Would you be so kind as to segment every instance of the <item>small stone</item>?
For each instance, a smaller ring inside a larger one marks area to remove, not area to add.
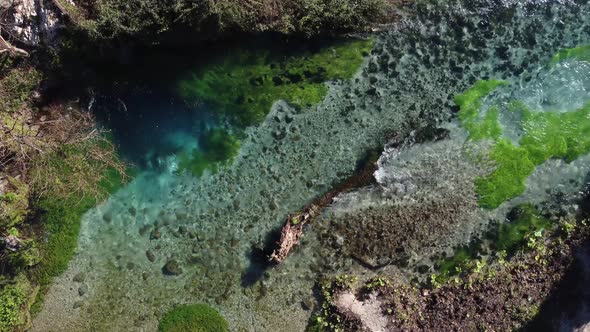
[[[139,233],[142,237],[143,236],[150,230],[151,226],[149,225],[145,225],[143,226],[139,229]]]
[[[294,119],[293,115],[289,113],[285,115],[285,120],[287,123],[291,123]]]
[[[150,240],[157,240],[161,238],[161,232],[159,230],[155,229],[150,233]]]
[[[142,278],[144,281],[148,279],[149,275],[148,272],[143,272],[142,274]]]
[[[112,220],[112,216],[110,211],[103,214],[102,220],[108,223],[110,223]]]
[[[77,301],[73,304],[73,308],[76,309],[77,309],[83,306],[84,302],[83,304],[83,301]]]
[[[147,250],[146,253],[146,255],[149,261],[153,263],[156,259],[155,255],[151,250]]]
[[[312,310],[314,306],[314,300],[312,296],[308,296],[302,300],[301,305],[304,310]]]
[[[88,291],[88,286],[85,284],[81,285],[78,289],[78,292],[79,296],[84,296]]]
[[[136,212],[137,212],[135,208],[134,207],[130,207],[128,210],[128,211],[130,214],[130,215],[135,217],[136,216]]]
[[[165,275],[168,275],[177,276],[183,273],[183,271],[179,264],[176,260],[172,259],[169,259],[166,264],[163,266],[162,271]]]
[[[75,282],[80,283],[85,281],[85,273],[81,272],[74,276],[72,280]]]

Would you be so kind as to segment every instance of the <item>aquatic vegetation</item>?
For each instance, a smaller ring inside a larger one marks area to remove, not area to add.
[[[541,216],[535,207],[530,204],[526,204],[515,207],[507,216],[508,222],[498,224],[497,228],[494,232],[494,237],[493,242],[497,251],[505,251],[509,254],[514,254],[517,250],[526,246],[527,242],[527,237],[538,232],[548,228],[552,225],[551,221]]]
[[[520,140],[520,145],[528,151],[530,158],[535,164],[539,164],[551,158],[561,158],[569,162],[590,151],[590,104],[587,104],[579,110],[567,112],[536,112],[529,110],[522,111],[522,128],[525,132],[524,137]]]
[[[563,61],[567,59],[574,59],[582,61],[590,62],[590,45],[584,45],[573,48],[567,49],[563,49],[553,56],[551,60],[551,64],[555,64]]]
[[[224,332],[228,331],[228,324],[224,318],[216,310],[205,304],[193,304],[189,305],[181,305],[177,306],[165,314],[161,319],[159,323],[159,332]]]
[[[498,87],[507,84],[503,81],[497,80],[482,80],[477,82],[474,86],[467,90],[466,92],[455,97],[455,103],[460,109],[458,116],[461,123],[470,134],[469,139],[478,140],[486,138],[490,138],[497,139],[501,134],[501,129],[498,122],[498,115],[499,111],[496,109],[488,111],[483,120],[479,120],[478,118],[482,104],[482,99]]]
[[[479,197],[479,205],[485,208],[494,208],[498,206],[503,202],[520,194],[525,190],[526,180],[532,173],[535,168],[535,164],[529,159],[529,155],[527,150],[521,147],[515,146],[512,142],[507,139],[500,139],[493,147],[488,157],[495,162],[496,168],[490,175],[476,179],[476,191]]]
[[[493,80],[478,82],[464,94],[458,95],[455,99],[456,104],[460,107],[459,120],[469,134],[468,139],[474,141],[488,139],[494,142],[487,157],[495,163],[496,168],[490,175],[478,178],[476,182],[476,188],[479,198],[480,206],[491,209],[497,207],[502,203],[521,194],[525,189],[526,180],[533,172],[535,167],[552,158],[562,158],[569,163],[590,150],[590,103],[577,111],[554,112],[545,112],[529,110],[522,102],[512,101],[507,105],[507,111],[520,113],[521,119],[519,125],[523,134],[517,145],[509,139],[502,136],[502,130],[499,120],[500,110],[498,106],[492,106],[486,110],[482,110],[482,99],[497,87],[504,84],[500,81]]]
[[[535,207],[531,204],[523,204],[512,209],[507,216],[507,221],[493,224],[489,229],[485,242],[477,240],[472,242],[469,246],[457,248],[453,256],[440,259],[437,264],[437,273],[431,275],[430,282],[432,286],[440,286],[449,281],[451,277],[464,275],[481,272],[482,268],[494,261],[502,264],[506,255],[514,255],[518,250],[539,249],[531,245],[531,242],[541,237],[540,233],[545,229],[549,229],[555,225],[548,219],[543,217]],[[479,258],[481,253],[489,251],[481,249],[490,247],[496,253],[486,258]]]
[[[180,82],[178,91],[182,97],[191,101],[203,101],[209,104],[215,112],[225,116],[238,125],[245,126],[256,124],[262,121],[275,101],[282,99],[297,107],[308,107],[321,101],[327,93],[326,81],[351,78],[361,65],[364,55],[368,53],[372,46],[372,40],[357,40],[337,43],[329,47],[325,47],[316,53],[303,53],[286,57],[264,53],[248,51],[235,52],[227,57],[220,63],[200,71],[191,78]]]
[[[239,151],[240,145],[238,138],[222,128],[215,128],[207,130],[200,135],[199,144],[199,148],[189,152],[185,151],[179,154],[178,159],[179,160],[178,169],[180,172],[187,171],[196,176],[201,176],[206,169],[210,169],[214,173],[221,164],[231,161],[236,156]]]

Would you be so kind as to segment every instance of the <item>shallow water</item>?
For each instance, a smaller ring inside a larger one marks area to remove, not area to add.
[[[202,127],[212,122],[206,109],[195,113],[167,94],[124,100],[125,108],[115,100],[104,104],[116,108],[114,132],[125,155],[144,166],[144,170],[127,186],[84,216],[77,254],[66,273],[56,280],[34,325],[35,331],[156,331],[158,317],[176,303],[205,302],[220,310],[235,331],[303,331],[312,312],[304,307],[314,302],[314,284],[320,276],[342,273],[374,274],[348,255],[342,244],[351,233],[344,232],[339,244],[325,234],[336,232],[329,222],[339,220],[339,215],[371,206],[402,205],[420,208],[421,200],[447,191],[470,208],[476,199],[472,183],[479,174],[463,152],[466,134],[453,118],[453,97],[481,78],[501,78],[510,83],[485,99],[484,107],[516,98],[537,111],[574,110],[589,100],[589,64],[573,60],[548,68],[549,59],[561,48],[590,43],[590,5],[565,2],[498,3],[454,2],[442,5],[417,2],[416,14],[375,35],[375,48],[352,80],[328,83],[328,96],[315,108],[299,111],[283,102],[277,102],[262,123],[247,128],[238,156],[229,166],[214,174],[207,171],[201,178],[174,173],[174,154],[188,146],[192,149]],[[357,161],[370,149],[384,145],[394,133],[406,137],[412,130],[428,123],[448,127],[452,135],[445,141],[409,146],[391,158],[382,157],[380,184],[344,195],[309,229],[301,245],[282,266],[266,269],[262,252],[272,232],[281,227],[285,215],[302,207],[354,172]],[[539,202],[558,192],[575,194],[590,169],[590,157],[583,156],[570,164],[557,159],[542,163],[528,179],[525,193],[491,211],[472,207],[458,215],[457,224],[422,252],[416,249],[408,269],[389,265],[385,270],[409,277],[413,275],[412,267],[428,261],[430,256],[466,242],[492,219],[502,219],[509,208],[523,202]],[[183,271],[174,277],[161,273],[168,259],[176,259]],[[73,277],[83,271],[88,292],[81,297]],[[500,118],[508,136],[518,136],[518,130],[508,130],[513,123],[508,115]],[[128,131],[124,119],[138,125]],[[148,249],[155,257],[154,263],[146,258]],[[285,132],[285,137],[277,139],[276,130]]]

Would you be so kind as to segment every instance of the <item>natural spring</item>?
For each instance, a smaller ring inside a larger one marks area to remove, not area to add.
[[[413,12],[366,40],[323,45],[287,56],[261,51],[220,56],[218,62],[187,72],[170,84],[178,90],[132,94],[125,100],[98,96],[90,107],[111,129],[122,154],[140,166],[138,173],[131,182],[83,217],[77,252],[67,271],[54,282],[34,323],[34,331],[156,331],[159,317],[177,303],[206,303],[219,310],[233,331],[304,331],[315,302],[314,285],[319,277],[345,273],[367,276],[385,272],[420,278],[416,266],[432,266],[431,257],[467,243],[493,220],[502,222],[510,209],[524,203],[538,203],[555,194],[576,195],[590,170],[590,48],[559,52],[590,43],[590,5],[582,1],[417,1]],[[262,251],[289,213],[298,210],[353,173],[368,151],[385,146],[373,185],[340,195],[306,231],[303,241],[281,266],[268,268]],[[441,140],[412,143],[413,131],[430,126],[446,128],[449,136]],[[388,234],[372,233],[383,216],[395,215]],[[388,140],[394,136],[410,137],[402,147],[387,147]],[[416,211],[430,211],[429,218],[416,218]],[[372,264],[381,267],[376,271],[366,267]],[[412,240],[411,233],[422,235]]]

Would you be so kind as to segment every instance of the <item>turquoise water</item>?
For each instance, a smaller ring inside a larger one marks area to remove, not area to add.
[[[536,111],[575,110],[589,100],[588,63],[572,59],[553,67],[547,65],[558,49],[589,43],[589,5],[569,3],[504,3],[494,5],[456,2],[441,4],[417,2],[415,14],[372,36],[375,44],[352,78],[325,83],[327,95],[314,107],[297,107],[279,100],[259,123],[239,127],[240,147],[236,156],[216,172],[205,171],[200,177],[178,171],[178,156],[183,150],[199,149],[199,137],[208,126],[239,132],[234,123],[217,115],[211,107],[183,103],[173,90],[132,92],[125,97],[97,96],[95,110],[102,110],[104,124],[111,127],[124,156],[140,165],[143,171],[127,186],[84,216],[78,251],[67,272],[53,285],[33,330],[155,331],[158,317],[176,303],[205,302],[220,310],[235,331],[304,331],[315,300],[314,285],[320,276],[347,273],[369,276],[375,273],[366,262],[385,267],[378,271],[396,273],[408,278],[416,275],[414,267],[430,263],[430,257],[467,242],[493,219],[501,220],[512,206],[525,202],[540,202],[559,192],[574,196],[590,168],[587,154],[570,163],[552,159],[538,166],[527,180],[525,192],[495,209],[482,209],[478,205],[474,181],[493,170],[476,165],[465,155],[467,133],[456,120],[453,98],[480,79],[497,78],[509,82],[483,101],[483,108],[517,99]],[[353,173],[357,163],[370,149],[386,145],[392,136],[410,137],[415,128],[432,124],[449,129],[449,138],[436,142],[408,143],[401,148],[387,147],[380,160],[376,185],[343,195],[308,230],[300,246],[281,267],[265,268],[264,255],[268,242],[287,214],[299,209]],[[399,227],[384,241],[377,241],[361,227],[370,211],[393,211],[405,212],[390,221]],[[516,140],[520,136],[516,120],[503,107],[500,120],[505,135]],[[426,241],[397,241],[423,227]],[[178,263],[183,273],[171,275],[162,269],[172,259]],[[82,285],[71,280],[81,272],[89,291],[81,297],[77,289]],[[418,219],[415,211],[428,209],[441,218]],[[486,143],[481,141],[474,149],[486,152]],[[172,88],[180,77],[169,80]]]

